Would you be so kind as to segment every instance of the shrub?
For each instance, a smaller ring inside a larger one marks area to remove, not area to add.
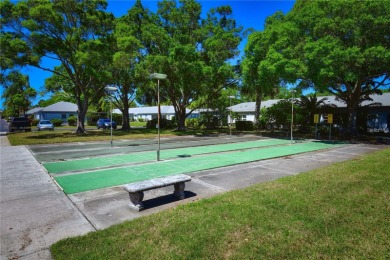
[[[38,124],[40,120],[36,119],[32,119],[31,124],[33,126],[37,126],[37,124]]]
[[[160,129],[172,129],[176,127],[175,122],[170,120],[164,119],[160,119]],[[149,121],[148,120],[146,127],[149,129],[155,129],[157,124],[158,119],[153,119]]]
[[[140,122],[144,122],[144,119],[142,118],[138,118],[137,121]]]
[[[113,113],[112,116],[112,120],[118,124],[116,125],[122,125],[123,123],[123,115],[121,114]]]
[[[71,116],[69,117],[68,117],[67,121],[69,126],[76,126],[77,124],[77,116]]]
[[[51,121],[55,127],[61,126],[63,122],[61,119],[52,119]]]
[[[191,119],[186,119],[185,123],[187,127],[198,127],[199,125],[200,120],[197,118],[189,118]]]
[[[254,128],[253,122],[249,121],[236,121],[236,130],[239,131],[252,131]]]

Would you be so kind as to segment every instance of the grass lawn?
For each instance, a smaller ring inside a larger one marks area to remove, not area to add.
[[[66,127],[57,127],[55,131],[34,131],[35,129],[31,132],[14,132],[6,134],[11,145],[25,145],[44,144],[61,143],[80,142],[103,141],[110,140],[110,129],[103,130],[91,129],[87,127],[87,134],[74,134],[75,127],[64,126]],[[124,139],[130,139],[157,138],[157,129],[136,128],[129,131],[113,130],[113,140]],[[189,130],[185,131],[161,130],[160,132],[162,138],[167,137],[189,135],[199,135],[218,134],[227,130]]]
[[[62,240],[51,246],[51,251],[55,259],[219,259],[223,258],[244,259],[328,259],[332,258],[386,259],[390,258],[390,174],[389,170],[390,148],[346,162],[338,163],[312,171],[239,190],[228,192],[209,199],[204,199],[156,214],[113,226],[107,229],[90,233],[84,236]]]

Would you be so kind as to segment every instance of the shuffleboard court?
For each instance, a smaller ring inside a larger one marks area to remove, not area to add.
[[[44,163],[43,165],[50,174],[56,174],[71,171],[78,171],[105,167],[118,166],[127,164],[144,162],[148,161],[152,161],[156,159],[156,151],[148,151],[146,152],[141,152],[130,154],[118,155],[114,155],[102,157],[90,158],[66,161]],[[163,160],[181,157],[189,157],[197,155],[222,152],[254,148],[268,146],[288,144],[291,141],[280,139],[268,139],[262,140],[252,141],[233,143],[213,145],[209,145],[194,147],[188,147],[184,148],[163,150],[160,155]]]
[[[139,165],[135,165],[119,168],[101,170],[97,170],[89,172],[74,174],[70,174],[54,177],[57,182],[63,189],[65,193],[69,194],[120,185],[158,177],[179,174],[187,174],[192,172],[245,163],[261,160],[285,156],[331,148],[342,144],[336,144],[317,142],[307,142],[297,144],[285,146],[278,146],[268,147],[246,150],[234,151],[222,153],[217,153],[210,155],[202,155],[195,157],[190,157],[179,159],[162,161]]]

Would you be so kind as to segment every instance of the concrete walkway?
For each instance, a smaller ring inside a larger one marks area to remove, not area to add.
[[[1,251],[1,259],[50,259],[49,247],[58,240],[67,237],[82,235],[95,230],[82,213],[56,185],[28,150],[23,146],[10,147],[6,135],[1,135],[1,155],[0,197]]]
[[[146,210],[139,212],[131,211],[128,207],[128,194],[120,187],[115,187],[74,194],[68,197],[60,190],[28,149],[24,146],[9,147],[6,140],[6,136],[1,135],[1,195],[0,199],[1,225],[1,259],[51,259],[49,247],[57,241],[66,237],[82,235],[94,230],[106,228],[112,225],[174,207],[178,205],[209,197],[231,190],[244,188],[257,183],[265,182],[279,178],[293,175],[335,162],[339,162],[351,159],[359,155],[382,149],[389,146],[377,145],[353,144],[326,150],[249,163],[227,167],[191,173],[192,181],[186,185],[186,200],[176,201],[172,195],[172,187],[163,188],[145,192],[144,202]],[[65,145],[56,145],[61,149],[65,149]],[[78,144],[79,148],[83,146],[82,142]]]

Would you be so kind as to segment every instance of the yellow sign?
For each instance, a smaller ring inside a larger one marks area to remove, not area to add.
[[[319,123],[319,114],[314,114],[314,123],[317,124]]]
[[[328,120],[327,120],[329,124],[332,124],[333,122],[333,114],[328,114]]]

